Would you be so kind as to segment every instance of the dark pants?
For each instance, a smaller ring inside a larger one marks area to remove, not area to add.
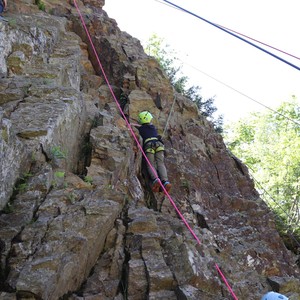
[[[0,1],[0,12],[1,14],[4,10],[4,6],[1,1],[1,0]]]
[[[161,142],[157,141],[153,142],[150,142],[146,144],[145,149],[146,155],[153,168],[156,170],[161,181],[168,181],[167,171],[164,162],[164,146]],[[155,180],[155,175],[153,172],[151,167],[147,164],[147,167],[151,180]]]
[[[164,162],[164,151],[159,151],[154,154],[149,152],[146,152],[146,155],[149,161],[153,167],[157,170],[159,178],[162,180],[160,181],[168,181],[167,173],[166,168]],[[147,168],[152,181],[155,179],[155,176],[150,166],[147,163]]]

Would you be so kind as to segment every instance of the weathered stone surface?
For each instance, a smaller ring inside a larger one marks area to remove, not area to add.
[[[0,293],[0,298],[3,300],[17,300],[17,299],[16,295],[8,293],[2,292],[4,293]]]
[[[288,294],[290,291],[294,291],[292,300],[293,299],[299,299],[300,297],[300,282],[299,278],[281,277],[274,276],[268,278],[268,281],[272,288],[272,289],[281,293],[286,294],[289,296]],[[298,298],[294,298],[297,296],[298,296]]]
[[[117,220],[116,227],[111,230],[108,235],[106,241],[104,248],[104,251],[94,268],[93,272],[90,276],[82,289],[82,293],[84,297],[88,297],[91,295],[99,299],[113,299],[117,296],[120,284],[120,279],[122,275],[123,268],[123,264],[125,259],[124,246],[124,234],[126,230],[121,220]]]
[[[172,290],[175,286],[175,282],[173,276],[173,274],[167,265],[162,253],[162,249],[160,247],[159,242],[152,238],[143,240],[142,245],[142,256],[145,263],[147,269],[147,273],[149,277],[149,293],[160,291],[167,290]]]
[[[69,170],[76,171],[82,136],[85,129],[87,116],[83,102],[86,98],[79,93],[80,81],[79,63],[82,54],[80,46],[81,41],[78,36],[65,32],[66,20],[45,15],[26,16],[22,15],[16,17],[17,26],[10,28],[6,25],[0,35],[3,47],[0,65],[2,69],[2,73],[10,76],[0,88],[0,104],[5,104],[5,115],[1,114],[1,131],[4,139],[0,141],[2,155],[0,159],[1,171],[1,178],[7,178],[6,182],[1,185],[0,198],[0,207],[3,208],[12,192],[12,188],[18,178],[22,176],[22,172],[28,172],[31,165],[35,159],[32,154],[38,148],[46,153],[48,158],[55,159],[51,152],[54,147],[58,147],[67,155],[63,162]],[[11,105],[14,100],[18,100],[17,104]],[[26,140],[34,140],[28,144]],[[16,80],[15,75],[20,76]],[[13,54],[8,54],[13,50]],[[22,27],[20,31],[18,26]]]
[[[128,297],[131,299],[143,299],[147,297],[148,283],[146,272],[145,264],[143,260],[141,259],[132,259],[129,261],[128,270]]]
[[[35,244],[35,250],[31,248],[32,244],[32,235],[26,233],[27,229],[24,230],[20,240],[13,246],[23,249],[24,254],[32,256],[30,261],[24,260],[18,262],[14,259],[14,267],[10,272],[7,282],[10,286],[15,287],[20,293],[30,290],[43,299],[56,299],[67,292],[78,288],[95,263],[103,248],[106,236],[113,226],[116,218],[120,212],[121,207],[120,204],[109,200],[101,199],[98,193],[86,194],[86,198],[72,204],[65,194],[55,193],[49,195],[41,206],[39,207],[37,220],[32,225],[28,226],[28,230],[32,232],[37,227],[39,234],[36,238]]]
[[[21,51],[17,51],[15,52],[14,52],[9,56],[7,60],[8,68],[12,73],[12,74],[19,75],[23,73],[23,71],[25,60],[25,54]]]
[[[149,300],[151,299],[152,300],[160,299],[161,300],[165,300],[163,299],[168,300],[166,299],[174,300],[178,299],[173,291],[162,291],[160,292],[151,292],[149,295]]]
[[[26,156],[26,145],[22,144],[15,134],[11,120],[4,117],[2,112],[0,110],[0,176],[0,208],[3,208],[12,194],[16,179],[18,175],[15,175],[26,171],[26,166],[22,165],[23,161],[25,164]]]
[[[211,296],[210,297],[208,293],[205,293],[191,285],[182,285],[184,286],[179,286],[176,291],[176,298],[174,299],[187,299],[191,300],[206,299],[211,299],[214,297],[214,299],[224,299],[224,297],[220,296]]]
[[[287,250],[275,227],[274,217],[256,191],[245,166],[228,152],[221,137],[199,112],[195,104],[175,92],[157,62],[145,54],[139,41],[119,29],[115,20],[109,18],[104,9],[104,1],[85,0],[78,3],[106,74],[105,79],[72,1],[46,1],[46,13],[39,11],[32,1],[14,0],[6,17],[16,21],[5,24],[0,23],[0,78],[0,253],[0,299],[83,299],[87,300],[156,299],[232,299],[217,269],[221,270],[239,299],[256,300],[269,290],[278,290],[293,299],[300,299],[299,268],[294,254]],[[135,123],[138,112],[146,109],[151,111],[160,134],[164,134],[164,140],[167,151],[166,164],[172,185],[171,199],[151,192],[147,174],[142,166],[142,155],[135,143],[140,140],[134,128],[135,140],[116,104],[124,78],[129,81],[130,121]],[[187,227],[187,223],[201,243],[198,243]],[[186,222],[179,217],[179,210]]]

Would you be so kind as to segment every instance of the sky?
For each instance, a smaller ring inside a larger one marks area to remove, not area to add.
[[[266,106],[274,110],[282,102],[291,99],[293,94],[300,100],[300,71],[283,62],[211,25],[206,22],[172,7],[162,0],[106,0],[103,8],[109,16],[117,21],[119,28],[141,41],[145,45],[151,35],[155,34],[161,38],[176,52],[176,56],[182,64],[183,75],[188,77],[190,85],[201,87],[201,95],[205,98],[214,97],[218,113],[223,115],[225,124],[242,118],[251,112],[268,110]],[[300,68],[300,35],[299,0],[185,0],[171,0],[171,2],[193,13],[210,22],[230,29],[276,48],[297,57],[295,58],[252,41],[259,46]]]

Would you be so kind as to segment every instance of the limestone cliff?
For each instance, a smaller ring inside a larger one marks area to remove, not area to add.
[[[146,55],[139,41],[118,28],[116,21],[108,17],[103,1],[89,0],[77,1],[111,88],[117,98],[124,78],[130,81],[130,114],[134,119],[139,110],[149,109],[156,116],[154,121],[163,136],[167,150],[166,164],[173,187],[170,194],[176,205],[201,242],[197,242],[166,197],[152,193],[142,163],[142,156],[122,117],[91,47],[73,1],[44,0],[46,12],[39,10],[34,0],[9,0],[8,23],[0,23],[0,264],[0,299],[77,299],[132,299],[233,299],[216,268],[218,265],[238,299],[245,300],[260,299],[261,295],[270,290],[280,291],[293,299],[300,299],[299,269],[296,264],[296,258],[285,246],[275,228],[274,217],[256,191],[245,166],[228,152],[221,137],[190,101],[174,92],[166,76],[154,59]]]

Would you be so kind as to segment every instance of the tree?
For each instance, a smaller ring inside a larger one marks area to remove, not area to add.
[[[294,96],[290,101],[282,103],[277,110],[277,113],[272,112],[251,114],[246,118],[230,125],[225,131],[224,138],[229,149],[248,166],[256,182],[256,186],[262,197],[274,211],[277,216],[286,224],[285,228],[278,222],[280,233],[287,233],[287,228],[300,238],[300,184],[299,180],[300,172],[300,121],[300,107],[298,102]]]
[[[185,96],[192,101],[195,102],[199,110],[207,119],[211,121],[214,125],[215,130],[220,133],[223,131],[223,116],[219,116],[215,117],[214,115],[217,110],[214,104],[214,98],[204,99],[203,98],[200,93],[201,88],[199,86],[195,86],[187,87],[188,83],[188,77],[182,74],[182,65],[178,63],[178,58],[176,57],[176,53],[169,45],[164,42],[164,39],[158,37],[157,35],[153,34],[149,39],[145,48],[146,53],[151,56],[155,57],[159,63],[161,67],[165,72],[169,79],[172,85],[177,92]]]

